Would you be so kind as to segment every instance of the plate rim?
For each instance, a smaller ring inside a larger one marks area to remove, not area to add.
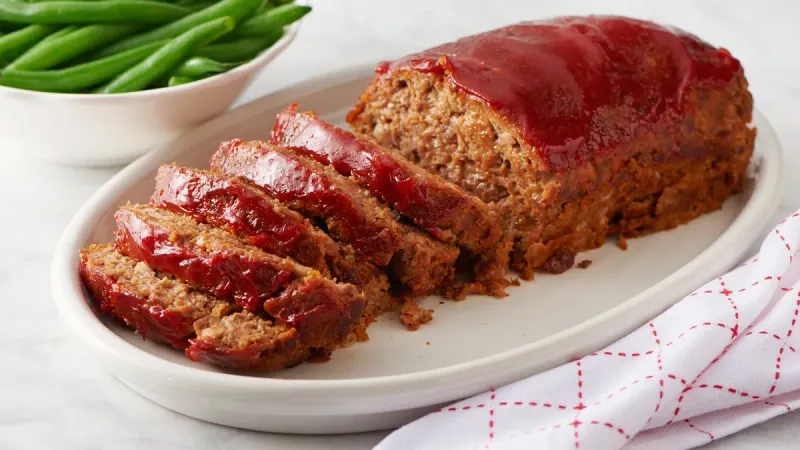
[[[69,223],[58,242],[51,267],[51,288],[60,316],[83,341],[106,357],[107,362],[132,369],[138,373],[168,379],[189,389],[206,391],[212,385],[214,392],[240,397],[256,394],[270,396],[270,400],[287,406],[287,414],[341,414],[342,400],[391,395],[403,399],[388,405],[347,405],[351,412],[375,412],[420,407],[453,400],[484,391],[487,385],[504,384],[540,371],[525,357],[559,342],[572,342],[574,346],[593,329],[608,325],[615,317],[636,312],[649,302],[648,320],[679,301],[682,297],[654,302],[653,298],[664,297],[679,284],[687,293],[728,269],[753,245],[778,205],[783,178],[781,145],[772,126],[765,116],[754,108],[754,123],[758,117],[758,133],[766,139],[767,145],[757,151],[751,164],[757,166],[758,174],[748,201],[736,218],[714,242],[684,266],[638,294],[592,318],[544,338],[497,354],[439,368],[403,374],[361,378],[326,380],[309,379],[291,380],[213,372],[174,363],[130,344],[116,334],[97,318],[84,293],[78,274],[78,251],[93,229],[93,224],[107,209],[117,207],[112,201],[144,172],[154,170],[190,143],[277,105],[292,103],[296,97],[312,95],[367,76],[373,72],[374,64],[363,64],[326,74],[255,99],[202,124],[173,141],[141,157],[113,176],[86,201]],[[638,322],[615,333],[617,339],[640,326]],[[404,393],[422,390],[427,393],[412,399]],[[303,396],[316,401],[298,406],[298,396]],[[555,365],[540,360],[537,365]],[[645,314],[639,313],[637,321]]]

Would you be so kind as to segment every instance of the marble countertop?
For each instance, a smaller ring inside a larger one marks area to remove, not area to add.
[[[116,169],[91,170],[56,166],[28,158],[20,149],[3,148],[0,152],[0,190],[7,202],[0,215],[0,290],[3,294],[0,337],[0,449],[34,449],[59,448],[64,450],[164,448],[205,450],[221,448],[252,449],[367,449],[379,441],[385,433],[344,436],[306,437],[269,435],[232,429],[204,423],[172,413],[138,396],[91,362],[75,338],[60,324],[50,295],[49,266],[53,250],[63,228],[84,201],[115,173]],[[605,1],[581,0],[548,1],[408,0],[401,2],[370,0],[322,0],[315,2],[316,10],[308,17],[292,47],[264,72],[242,97],[243,102],[288,85],[355,64],[389,58],[464,35],[524,19],[561,14],[614,13],[658,20],[688,29],[716,44],[728,47],[744,64],[759,108],[771,120],[784,146],[788,178],[782,197],[782,212],[800,207],[800,177],[790,176],[800,168],[800,128],[796,124],[800,102],[800,61],[796,57],[800,3],[790,1],[750,0],[733,2],[726,0]],[[719,449],[794,448],[800,437],[800,415],[788,414],[709,445]]]

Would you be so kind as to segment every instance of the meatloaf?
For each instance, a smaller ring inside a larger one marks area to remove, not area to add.
[[[414,165],[397,153],[381,147],[366,136],[354,134],[320,119],[312,112],[298,113],[294,104],[278,115],[271,136],[271,142],[312,158],[321,163],[330,165],[343,175],[349,176],[361,186],[438,239],[462,247],[462,265],[473,282],[452,291],[454,297],[462,297],[468,292],[490,293],[499,296],[505,295],[504,288],[509,284],[504,278],[510,243],[501,242],[504,235],[494,212],[481,200],[442,178]]]
[[[337,283],[324,277],[318,272],[289,260],[272,255],[247,244],[223,230],[198,223],[187,216],[148,206],[136,205],[121,208],[116,215],[118,228],[116,246],[122,253],[190,284],[201,287],[220,297],[232,297],[249,311],[264,311],[282,323],[297,329],[303,344],[314,347],[323,347],[343,338],[350,333],[359,320],[364,308],[364,298],[353,285]]]
[[[94,300],[102,310],[122,320],[145,338],[183,348],[192,360],[208,362],[227,368],[251,370],[275,370],[296,365],[308,357],[311,350],[298,344],[297,330],[239,310],[236,304],[211,296],[165,274],[152,269],[145,264],[121,254],[110,245],[96,245],[81,251],[80,273]]]
[[[338,246],[331,238],[311,224],[307,219],[268,196],[245,180],[228,177],[203,170],[163,164],[159,169],[156,178],[155,191],[150,201],[151,205],[192,216],[196,220],[216,226],[222,226],[250,243],[278,256],[289,257],[304,265],[318,270],[324,274],[329,273],[328,260],[334,258],[339,252]]]
[[[351,245],[359,252],[381,266],[388,266],[390,274],[409,290],[409,295],[418,296],[439,291],[452,277],[459,252],[457,248],[434,240],[424,232],[399,222],[395,213],[363,190],[350,179],[339,174],[331,168],[299,154],[264,142],[234,140],[222,144],[211,160],[212,170],[230,175],[246,178],[289,207],[320,220],[330,234],[343,242]]]
[[[514,244],[512,265],[530,279],[535,269],[559,273],[573,265],[575,253],[601,246],[607,235],[633,236],[674,227],[721,206],[724,200],[741,190],[753,149],[755,130],[751,128],[752,98],[741,65],[726,49],[718,49],[688,33],[645,21],[611,16],[588,16],[526,22],[475,35],[376,66],[377,74],[347,118],[353,129],[395,149],[412,162],[455,183],[490,204],[498,211]]]
[[[324,275],[329,274],[340,281],[354,285],[365,295],[367,323],[373,317],[392,308],[394,304],[390,291],[390,285],[386,274],[368,261],[360,260],[349,245],[341,246],[301,215],[285,206],[245,180],[198,169],[163,164],[157,173],[155,191],[151,199],[151,205],[192,216],[197,221],[224,228],[264,251],[283,257],[289,257],[305,265],[318,270]]]
[[[321,163],[331,165],[341,174],[351,176],[361,186],[438,239],[446,242],[464,247],[476,252],[483,252],[496,246],[501,237],[499,224],[486,204],[453,184],[414,165],[400,155],[386,148],[382,148],[369,138],[351,133],[319,118],[313,112],[297,113],[296,105],[292,105],[277,116],[270,142],[312,157]]]

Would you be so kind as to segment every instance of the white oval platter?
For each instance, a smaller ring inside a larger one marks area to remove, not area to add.
[[[343,124],[344,115],[371,78],[371,65],[328,75],[260,99],[218,117],[125,168],[97,192],[75,216],[60,241],[52,268],[52,289],[61,315],[104,367],[137,392],[160,405],[186,415],[219,424],[255,430],[292,433],[342,433],[396,427],[446,403],[531,375],[602,347],[638,327],[711,278],[733,266],[755,242],[776,207],[782,177],[780,146],[767,120],[759,113],[755,117],[758,135],[748,191],[728,201],[724,208],[676,229],[629,241],[629,249],[623,253],[612,241],[601,248],[578,257],[594,261],[588,270],[575,269],[558,276],[537,275],[536,280],[510,288],[507,299],[474,296],[457,303],[430,296],[422,304],[435,310],[433,321],[414,333],[406,330],[391,313],[369,328],[370,341],[337,351],[327,364],[307,364],[272,374],[250,375],[233,374],[189,361],[181,352],[146,341],[113,321],[97,318],[78,278],[78,250],[92,243],[111,242],[114,210],[128,201],[146,202],[152,191],[156,167],[165,162],[206,168],[209,157],[221,141],[234,138],[267,139],[276,113],[292,102],[298,102],[301,109],[314,109],[324,118]]]

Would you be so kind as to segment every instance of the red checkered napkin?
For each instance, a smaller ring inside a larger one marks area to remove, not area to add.
[[[377,446],[377,450],[435,449],[620,449],[675,449],[695,447],[796,408],[800,406],[800,327],[795,330],[800,304],[800,260],[796,253],[800,245],[800,211],[783,220],[764,241],[756,258],[701,287],[646,325],[603,350],[551,370],[451,405],[397,430]]]

